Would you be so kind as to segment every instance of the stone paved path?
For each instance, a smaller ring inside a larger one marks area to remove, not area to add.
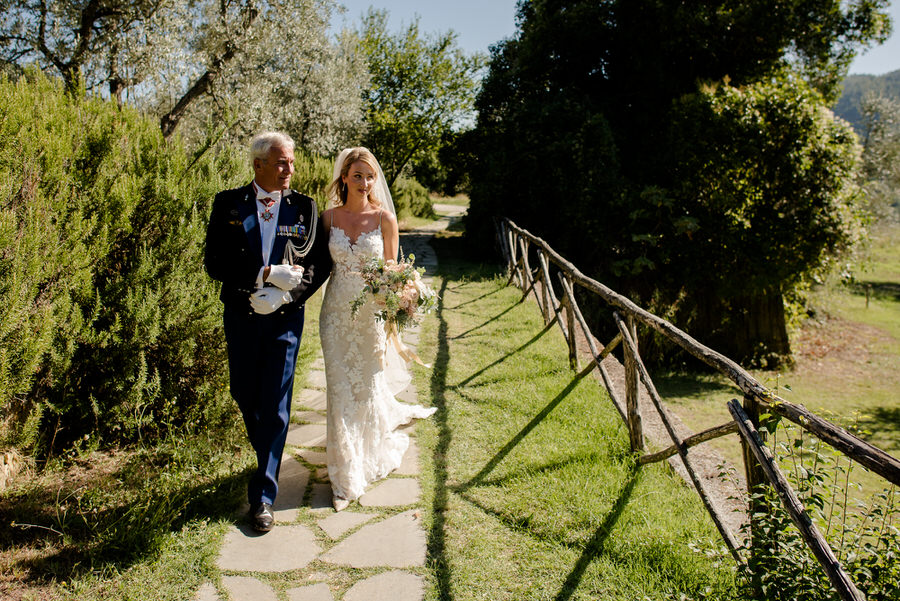
[[[418,601],[424,598],[426,539],[421,522],[418,451],[414,435],[402,465],[386,479],[372,485],[359,501],[340,513],[333,512],[325,456],[325,387],[324,364],[320,356],[315,362],[304,387],[294,393],[292,420],[280,476],[280,491],[275,503],[276,528],[267,534],[255,533],[244,518],[245,506],[226,535],[216,563],[222,574],[220,583],[205,582],[195,594],[194,601]],[[442,204],[435,209],[449,215],[430,227],[400,237],[404,254],[416,254],[416,265],[426,268],[426,281],[435,272],[436,257],[428,242],[435,230],[442,229],[461,213],[461,208]],[[403,341],[415,350],[418,334],[417,327],[403,333]],[[397,397],[408,402],[416,402],[417,393],[413,384]]]

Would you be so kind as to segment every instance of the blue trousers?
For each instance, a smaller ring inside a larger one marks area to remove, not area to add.
[[[227,345],[230,377],[230,391],[242,414],[249,440],[257,456],[257,468],[248,485],[248,500],[252,509],[260,503],[274,504],[277,493],[281,460],[290,421],[291,403],[294,375],[304,319],[303,309],[287,314],[260,315],[253,313],[248,314],[246,309],[230,309],[226,306],[224,313],[224,327]]]

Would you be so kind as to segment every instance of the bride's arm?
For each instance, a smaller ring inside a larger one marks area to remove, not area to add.
[[[388,211],[382,212],[382,230],[384,249],[384,256],[385,260],[396,260],[399,246],[399,230],[397,221],[394,215]]]

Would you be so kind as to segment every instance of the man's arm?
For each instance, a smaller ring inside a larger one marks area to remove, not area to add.
[[[204,257],[205,268],[210,277],[231,288],[254,290],[262,259],[256,262],[247,250],[246,234],[232,198],[228,197],[230,192],[220,192],[214,200],[206,235],[206,245]]]

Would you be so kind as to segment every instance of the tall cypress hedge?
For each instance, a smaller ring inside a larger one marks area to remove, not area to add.
[[[154,120],[109,102],[66,94],[59,82],[33,72],[15,82],[0,76],[0,450],[11,447],[30,453],[63,449],[77,440],[89,439],[104,444],[153,438],[173,427],[207,428],[232,417],[233,406],[228,396],[225,349],[217,287],[201,267],[205,228],[213,195],[219,190],[241,184],[249,177],[245,161],[236,153],[210,150],[197,159],[178,143],[165,143]]]

